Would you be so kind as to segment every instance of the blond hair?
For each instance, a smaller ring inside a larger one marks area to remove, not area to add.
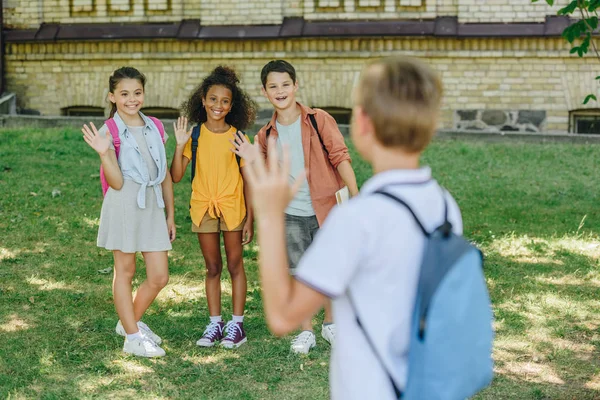
[[[424,63],[415,59],[404,57],[391,57],[374,61],[365,68],[359,84],[357,102],[372,120],[375,128],[375,136],[385,147],[400,147],[409,152],[421,152],[429,143],[437,127],[442,94],[442,84],[436,73]]]

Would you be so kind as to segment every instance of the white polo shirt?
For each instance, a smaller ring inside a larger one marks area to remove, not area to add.
[[[330,387],[332,399],[395,399],[393,389],[386,374],[356,322],[356,315],[347,299],[350,290],[362,322],[401,390],[406,387],[410,326],[419,271],[425,243],[423,234],[406,208],[388,198],[372,192],[383,188],[404,200],[413,210],[427,231],[431,232],[442,224],[444,205],[442,190],[435,180],[431,179],[431,170],[426,167],[416,170],[393,170],[377,174],[364,184],[360,194],[341,207],[334,208],[299,264],[295,278],[333,299],[333,311],[337,332],[330,365]],[[449,219],[455,233],[462,234],[462,222],[459,208],[453,198],[446,192]]]

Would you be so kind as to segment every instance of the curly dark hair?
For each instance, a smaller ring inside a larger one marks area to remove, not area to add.
[[[235,71],[231,68],[224,66],[218,66],[210,73],[194,91],[190,98],[182,105],[183,114],[187,117],[190,122],[200,124],[207,120],[207,114],[202,102],[211,87],[215,85],[221,85],[232,91],[232,106],[230,111],[225,117],[226,122],[237,129],[244,130],[248,128],[254,123],[258,106],[256,102],[252,100],[246,92],[239,87],[239,79]]]

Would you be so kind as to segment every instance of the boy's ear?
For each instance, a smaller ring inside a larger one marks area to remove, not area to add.
[[[264,86],[262,84],[261,87],[261,92],[263,96],[267,97],[267,93]]]
[[[355,114],[356,122],[359,132],[358,132],[361,136],[366,135],[374,134],[374,130],[375,128],[372,120],[369,115],[365,112],[364,108],[358,105],[355,110]]]

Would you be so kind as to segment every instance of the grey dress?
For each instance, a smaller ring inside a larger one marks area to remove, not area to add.
[[[119,250],[126,253],[164,251],[172,249],[169,237],[164,208],[159,208],[154,191],[151,186],[146,188],[146,207],[143,209],[138,206],[137,195],[141,185],[129,179],[124,179],[123,187],[119,190],[108,189],[102,205],[97,242],[97,246],[112,250]],[[148,146],[141,127],[128,127],[129,132],[134,136],[148,170],[151,179],[157,179],[158,169],[148,150]],[[108,130],[104,125],[98,133],[103,134]]]

